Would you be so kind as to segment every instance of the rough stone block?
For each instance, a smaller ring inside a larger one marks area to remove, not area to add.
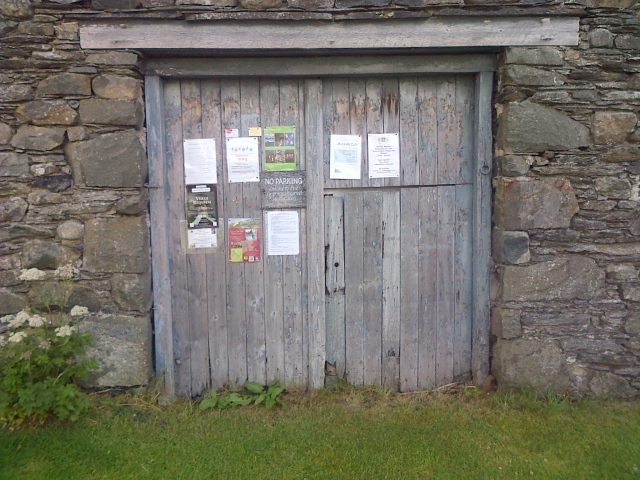
[[[60,174],[58,175],[54,175],[48,176],[38,177],[32,182],[32,186],[40,188],[44,188],[52,192],[60,192],[70,188],[72,184],[72,180],[70,176],[65,174]]]
[[[124,196],[122,199],[118,200],[114,206],[116,213],[127,215],[139,215],[149,210],[149,197],[148,190],[144,189],[137,195]]]
[[[573,243],[579,240],[580,234],[578,231],[570,229],[553,229],[547,230],[541,232],[535,236],[536,240],[542,240],[555,243]]]
[[[556,86],[564,84],[566,80],[565,77],[557,73],[534,67],[522,65],[508,65],[504,71],[504,80],[505,84],[530,86]]]
[[[614,46],[613,36],[609,30],[601,28],[597,28],[588,32],[588,40],[591,47],[598,48],[610,48]]]
[[[47,127],[42,127],[27,125],[22,125],[13,137],[10,144],[16,148],[28,150],[49,151],[59,146],[64,142],[65,128]]]
[[[113,297],[116,302],[122,309],[143,312],[147,312],[151,307],[152,296],[151,295],[151,276],[150,271],[140,275],[134,274],[114,274],[111,278],[111,288]]]
[[[336,0],[335,4],[336,8],[341,8],[364,7],[381,7],[389,5],[391,2],[391,0]]]
[[[80,221],[74,220],[69,220],[64,222],[57,227],[56,232],[59,238],[63,240],[77,240],[82,238],[84,234],[84,225]]]
[[[65,311],[70,311],[75,305],[87,307],[90,312],[98,312],[102,307],[102,302],[97,292],[92,287],[85,285],[74,284],[67,301]]]
[[[27,299],[26,295],[14,293],[10,290],[5,288],[0,288],[0,315],[4,315],[11,314],[18,312],[25,308],[27,304]]]
[[[622,377],[606,371],[592,371],[589,383],[589,396],[596,399],[619,398],[634,398],[638,396],[640,392],[631,386],[628,380]]]
[[[15,177],[28,174],[29,168],[28,156],[25,154],[18,154],[14,152],[0,152],[0,177]]]
[[[580,256],[568,256],[554,259],[550,261],[527,266],[503,266],[503,301],[538,301],[588,299],[596,298],[603,294],[605,273],[596,264],[591,258]]]
[[[633,90],[640,90],[640,74],[636,73],[630,77],[627,83],[627,87]]]
[[[33,89],[30,85],[14,84],[2,84],[0,87],[0,102],[15,102],[29,100],[33,99]]]
[[[592,125],[592,131],[593,141],[598,144],[610,142],[623,142],[635,128],[637,123],[637,117],[635,113],[631,112],[605,111],[601,111],[594,114]]]
[[[21,105],[16,109],[16,114],[20,120],[26,123],[32,123],[36,125],[72,125],[76,120],[78,115],[76,111],[72,108],[64,101],[52,101],[36,100]]]
[[[142,94],[142,89],[140,80],[129,77],[114,75],[102,75],[93,80],[92,85],[94,93],[100,97],[107,99],[132,100],[137,100],[141,98]]]
[[[33,16],[33,5],[31,0],[2,0],[0,3],[0,13],[4,16],[21,20],[28,19]]]
[[[640,37],[637,36],[637,34],[630,34],[626,35],[618,35],[615,39],[615,46],[620,49],[625,50],[640,50]]]
[[[525,230],[537,228],[568,228],[571,223],[571,219],[579,210],[577,199],[568,180],[561,178],[530,179],[526,178],[508,178],[502,177],[496,180],[496,196],[495,221],[497,225],[505,230]]]
[[[20,197],[11,197],[7,199],[0,200],[0,223],[5,222],[16,222],[21,220],[25,215],[28,208],[28,203]]]
[[[65,150],[68,159],[73,168],[75,182],[89,186],[139,187],[144,184],[147,174],[147,166],[145,150],[138,135],[132,131],[123,131],[102,135],[91,140],[68,144]]]
[[[521,317],[522,324],[529,326],[563,326],[574,325],[587,326],[590,322],[590,318],[589,314],[583,313],[561,313],[529,313]]]
[[[170,6],[174,5],[176,2],[176,0],[141,0],[141,3],[142,7],[147,8]]]
[[[563,53],[555,47],[541,47],[539,48],[508,48],[505,53],[505,63],[510,64],[531,65],[554,66],[560,66],[564,64]]]
[[[124,10],[131,10],[136,8],[140,1],[137,0],[91,0],[91,4],[94,9],[99,10],[117,11]]]
[[[520,264],[530,262],[529,237],[526,232],[518,231],[505,231],[496,227],[493,231],[493,254],[494,260],[500,263],[511,264]]]
[[[638,311],[632,312],[626,320],[624,326],[624,331],[628,334],[632,335],[636,335],[640,334],[640,315]]]
[[[589,130],[583,125],[559,111],[552,108],[526,101],[521,103],[509,103],[504,108],[499,122],[497,138],[499,146],[506,151],[518,153],[535,152],[543,152],[549,150],[567,150],[586,146],[590,144]]]
[[[635,4],[637,0],[578,0],[576,3],[583,5],[590,8],[611,8],[615,9],[624,8],[628,8]]]
[[[141,126],[144,118],[142,104],[138,102],[122,100],[88,99],[80,101],[79,113],[81,123],[86,124],[118,125],[135,126]]]
[[[606,277],[615,280],[629,281],[633,281],[638,279],[638,272],[635,267],[631,264],[608,264],[606,267]]]
[[[526,387],[545,392],[552,390],[559,393],[564,393],[569,387],[569,376],[565,366],[565,357],[559,347],[554,342],[545,342],[533,339],[517,339],[509,340],[503,339],[498,341],[494,348],[493,367],[493,373],[501,390]]]
[[[4,123],[0,123],[0,145],[4,145],[9,144],[10,141],[13,134],[12,129],[9,125]]]
[[[67,129],[67,135],[70,142],[75,142],[85,140],[89,138],[89,135],[86,127],[80,126],[74,126],[76,127],[71,127]]]
[[[78,40],[78,24],[75,22],[69,22],[67,23],[63,23],[55,26],[56,37],[61,40],[75,41]]]
[[[325,9],[329,9],[334,6],[335,0],[288,0],[287,5],[291,8],[307,10]]]
[[[640,161],[640,147],[633,145],[618,144],[601,155],[601,161],[607,163],[630,163]]]
[[[41,281],[30,284],[30,289],[28,293],[29,303],[31,307],[43,310],[47,310],[64,311],[73,287],[70,283],[58,281]]]
[[[90,332],[93,336],[93,345],[87,349],[86,356],[95,358],[99,367],[97,371],[92,372],[89,382],[91,385],[104,387],[117,386],[129,386],[146,385],[152,374],[152,348],[151,323],[148,316],[140,317],[121,315],[91,315],[84,318],[78,325],[80,330]]]
[[[53,270],[65,265],[71,264],[75,265],[80,256],[77,252],[70,248],[56,243],[37,242],[28,244],[23,247],[22,262],[24,268],[52,269]]]
[[[534,157],[527,155],[505,155],[497,158],[499,168],[501,175],[508,176],[522,176],[527,174],[534,161]]]
[[[508,339],[515,338],[522,335],[522,329],[520,321],[521,315],[521,309],[508,309],[500,307],[495,307],[492,309],[491,320],[491,333],[499,338]]]
[[[620,291],[622,299],[627,301],[640,302],[640,286],[636,284],[625,284],[620,286]]]
[[[631,195],[631,185],[628,179],[615,177],[600,177],[595,179],[595,188],[598,193],[611,199],[629,199]]]
[[[57,75],[51,76],[41,81],[38,85],[36,93],[39,96],[70,95],[91,95],[91,86],[90,82],[91,76],[73,73],[64,73]]]
[[[130,52],[110,52],[102,54],[91,54],[87,55],[86,63],[90,64],[101,65],[124,66],[132,66],[137,64],[138,60],[138,55]]]
[[[149,239],[149,230],[145,217],[123,217],[111,219],[101,218],[89,220],[85,225],[84,246],[84,269],[93,272],[116,273],[144,273],[149,271],[150,262]]]

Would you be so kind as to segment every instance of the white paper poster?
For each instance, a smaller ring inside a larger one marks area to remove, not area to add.
[[[184,158],[185,184],[217,184],[215,141],[212,139],[188,139],[184,141]]]
[[[361,137],[357,135],[330,135],[330,179],[361,179]]]
[[[299,228],[299,215],[297,211],[267,211],[267,255],[297,255],[300,253]]]
[[[258,182],[260,166],[259,159],[259,139],[256,137],[240,137],[236,138],[227,138],[227,167],[229,183],[246,182]]]
[[[213,228],[196,228],[196,229],[187,229],[187,238],[188,248],[198,249],[199,248],[213,248],[217,247],[217,229]]]
[[[395,133],[389,133],[385,134],[368,134],[368,150],[369,172],[369,178],[379,178],[400,177],[400,171],[399,135]]]

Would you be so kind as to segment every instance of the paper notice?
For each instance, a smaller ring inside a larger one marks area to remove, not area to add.
[[[368,134],[368,151],[369,173],[369,178],[379,178],[400,177],[400,171],[399,135],[395,133],[389,133],[385,134]]]
[[[298,255],[300,252],[299,229],[299,215],[297,211],[267,211],[267,239],[268,255]]]
[[[260,181],[259,174],[260,167],[259,162],[259,141],[257,137],[240,137],[236,138],[227,138],[227,167],[229,183],[246,182],[256,182]]]
[[[234,138],[239,136],[239,131],[238,129],[234,129],[228,128],[226,129],[225,130],[225,137],[228,138]]]
[[[261,137],[262,135],[262,128],[260,127],[250,127],[248,133],[249,136],[252,137]]]
[[[201,248],[213,248],[217,247],[217,229],[213,228],[199,228],[195,229],[187,229],[187,236],[188,248],[198,249]]]
[[[361,179],[361,137],[356,135],[331,135],[330,140],[330,179]]]
[[[260,223],[259,219],[245,218],[229,218],[228,224],[229,261],[236,263],[244,262],[251,263],[255,263],[260,261]]]
[[[295,126],[274,126],[264,128],[264,157],[263,162],[265,171],[291,171],[296,170],[296,160],[295,153],[296,149],[295,130]]]
[[[184,158],[185,184],[217,184],[215,141],[212,139],[188,139],[183,142],[184,150]]]

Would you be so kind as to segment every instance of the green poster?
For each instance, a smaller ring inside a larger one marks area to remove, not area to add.
[[[296,148],[295,141],[295,126],[275,126],[271,127],[265,127],[263,132],[264,146],[264,171],[291,171],[296,170],[296,159],[295,152]]]

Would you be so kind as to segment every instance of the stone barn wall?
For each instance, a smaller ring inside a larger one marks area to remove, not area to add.
[[[225,18],[287,20],[310,18],[343,20],[418,16],[501,15],[569,15],[582,17],[579,47],[512,48],[498,53],[501,60],[496,81],[492,322],[493,370],[501,387],[526,386],[543,389],[570,390],[579,395],[633,397],[640,393],[640,211],[640,130],[637,125],[640,102],[640,33],[637,2],[629,0],[520,1],[506,0],[0,0],[0,315],[12,314],[26,307],[58,302],[68,309],[75,305],[87,306],[91,313],[84,324],[95,333],[101,368],[94,381],[99,385],[137,385],[147,383],[151,374],[151,296],[148,204],[141,52],[129,51],[82,51],[78,41],[79,20],[132,18],[212,21]]]

